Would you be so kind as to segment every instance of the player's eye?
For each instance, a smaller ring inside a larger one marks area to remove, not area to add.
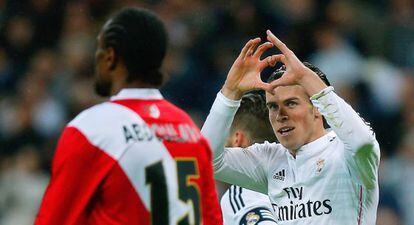
[[[274,103],[268,103],[267,106],[269,110],[274,111],[278,109],[278,105]]]
[[[296,106],[297,104],[298,103],[294,101],[290,101],[285,104],[290,108],[292,108]]]

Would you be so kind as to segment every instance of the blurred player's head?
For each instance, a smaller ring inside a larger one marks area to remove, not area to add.
[[[260,93],[249,93],[244,95],[241,101],[241,104],[235,116],[231,127],[229,136],[227,140],[226,147],[246,147],[251,145],[255,143],[262,143],[266,141],[272,142],[276,140],[276,138],[272,130],[271,124],[268,119],[268,112],[266,107],[264,94]]]
[[[98,36],[98,46],[95,54],[96,66],[96,82],[95,86],[97,93],[103,96],[107,96],[123,87],[157,87],[161,86],[163,80],[163,76],[160,70],[166,52],[167,44],[167,34],[163,23],[155,14],[147,10],[138,8],[127,8],[120,11],[105,23]]]
[[[310,96],[306,93],[303,87],[299,85],[292,85],[288,86],[281,86],[274,89],[274,94],[266,93],[266,102],[269,112],[269,117],[275,134],[280,143],[289,150],[296,150],[308,143],[322,136],[325,132],[326,125],[323,117],[317,109],[317,108],[313,106],[310,100]],[[325,84],[329,86],[330,84],[326,77],[326,75],[316,67],[308,63],[303,64],[312,70],[323,80]],[[281,77],[286,69],[284,66],[277,70],[270,76],[268,81],[269,83]]]

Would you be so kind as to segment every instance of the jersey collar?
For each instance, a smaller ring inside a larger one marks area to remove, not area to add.
[[[126,89],[122,89],[119,93],[115,95],[110,98],[111,101],[121,100],[130,99],[134,99],[153,100],[159,100],[164,98],[158,89],[142,88],[124,88]]]
[[[303,146],[298,150],[297,155],[297,156],[300,155],[304,156],[307,155],[309,156],[317,153],[323,151],[326,147],[336,136],[336,135],[333,131],[329,131],[328,133],[312,142],[309,143]]]

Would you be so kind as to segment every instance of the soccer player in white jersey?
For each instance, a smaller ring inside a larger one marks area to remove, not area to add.
[[[268,119],[268,111],[266,107],[266,103],[264,93],[248,93],[243,96],[241,100],[241,104],[234,118],[226,144],[227,147],[239,147],[244,148],[249,146],[254,143],[262,143],[265,141],[276,141],[272,128]],[[272,225],[277,224],[273,211],[272,206],[267,195],[237,186],[231,185],[222,197],[220,202],[224,221],[224,225],[239,225],[243,224]]]
[[[375,224],[378,201],[378,178],[377,174],[380,158],[379,146],[371,129],[348,104],[335,93],[332,87],[326,85],[318,75],[302,63],[289,48],[267,30],[267,41],[256,48],[261,38],[252,39],[246,44],[230,69],[226,80],[213,105],[209,115],[202,129],[202,133],[210,140],[214,153],[213,163],[216,179],[268,194],[272,203],[279,224],[331,224],[346,225]],[[266,96],[270,122],[280,144],[273,143],[255,144],[244,150],[232,148],[224,148],[224,137],[227,133],[243,93],[253,89],[263,89],[267,91]],[[283,63],[285,67],[282,77],[269,83],[264,83],[260,78],[260,72],[269,65],[273,67],[276,61]],[[260,58],[265,50],[275,46],[280,50],[281,54],[270,56],[262,60]],[[323,116],[331,127],[331,131],[325,130],[323,123]]]

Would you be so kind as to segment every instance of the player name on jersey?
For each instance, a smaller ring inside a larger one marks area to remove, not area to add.
[[[200,139],[200,135],[198,131],[193,127],[188,124],[175,124],[171,123],[161,124],[152,123],[149,127],[145,124],[138,124],[134,123],[127,125],[123,125],[122,130],[126,143],[133,141],[133,142],[140,141],[151,141],[155,136],[161,141],[187,142],[192,143],[197,143]]]

